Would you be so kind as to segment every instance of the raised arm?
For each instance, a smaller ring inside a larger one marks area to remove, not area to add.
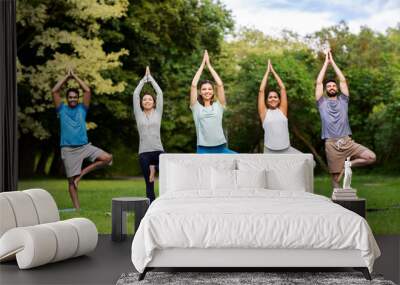
[[[197,86],[201,75],[205,65],[205,54],[204,54],[202,62],[194,77],[192,81],[191,87],[190,100],[190,105],[191,107],[195,105],[197,101],[198,92],[197,90]]]
[[[89,108],[91,97],[91,91],[89,87],[72,71],[74,70],[71,70],[71,74],[72,78],[74,78],[78,83],[83,90],[84,91],[83,96],[83,103],[85,107]]]
[[[56,109],[57,108],[61,105],[62,101],[60,94],[60,91],[64,84],[68,81],[71,76],[70,71],[68,71],[67,75],[56,83],[57,84],[53,87],[52,92],[53,101],[55,105]]]
[[[266,107],[265,100],[265,91],[270,70],[270,60],[268,60],[268,67],[265,73],[260,86],[258,96],[258,111],[261,122],[263,122],[265,118],[267,109]]]
[[[329,63],[329,59],[328,52],[325,56],[325,61],[323,65],[317,78],[315,93],[315,98],[317,102],[323,95],[323,82],[326,71]]]
[[[329,60],[332,65],[332,66],[335,71],[335,72],[339,79],[340,83],[340,90],[344,95],[349,96],[349,91],[347,83],[345,77],[334,61],[333,58],[331,51],[329,51],[328,56],[329,56]]]
[[[144,85],[147,81],[147,75],[145,75],[140,81],[136,88],[135,89],[133,95],[133,108],[135,117],[136,117],[143,113],[142,112],[140,105],[140,94]]]
[[[206,64],[217,86],[217,97],[221,105],[224,106],[226,105],[226,98],[225,96],[223,83],[221,79],[217,73],[212,66],[210,62],[210,61],[207,50],[206,49],[205,54]]]
[[[271,71],[275,78],[279,86],[280,90],[281,97],[280,100],[280,107],[279,107],[283,114],[287,117],[288,103],[286,90],[284,85],[281,79],[274,69],[271,63],[270,62],[270,67]]]
[[[150,82],[155,91],[157,95],[156,104],[156,111],[162,114],[163,110],[163,93],[161,89],[155,80],[149,72],[148,77],[148,82]]]

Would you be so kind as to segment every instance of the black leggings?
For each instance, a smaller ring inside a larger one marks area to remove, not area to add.
[[[152,152],[146,152],[139,154],[139,160],[143,175],[145,180],[146,186],[146,197],[150,199],[150,203],[154,201],[155,197],[154,186],[154,182],[149,182],[150,171],[149,167],[150,165],[154,165],[157,172],[159,169],[159,155],[163,153],[162,151],[154,151]]]

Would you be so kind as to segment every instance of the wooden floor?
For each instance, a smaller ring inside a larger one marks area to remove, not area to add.
[[[0,265],[0,285],[19,284],[115,284],[122,273],[135,271],[130,258],[131,238],[119,243],[112,242],[109,235],[100,235],[98,245],[95,251],[88,255],[28,270],[19,270],[15,262],[4,263]],[[377,236],[376,239],[382,252],[382,256],[376,261],[374,268],[374,272],[383,274],[385,278],[393,281],[396,283],[400,283],[400,236]],[[306,271],[313,271],[311,268]]]

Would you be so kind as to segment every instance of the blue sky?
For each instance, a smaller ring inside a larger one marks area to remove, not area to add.
[[[314,0],[267,0],[263,1],[259,0],[222,0],[228,9],[232,10],[233,15],[238,27],[243,26],[254,27],[270,35],[278,35],[282,29],[286,29],[294,31],[303,36],[327,26],[336,24],[342,20],[346,20],[352,32],[358,32],[361,26],[368,26],[376,31],[383,32],[389,27],[395,27],[400,21],[400,0],[336,0],[326,1],[322,0],[318,1]]]

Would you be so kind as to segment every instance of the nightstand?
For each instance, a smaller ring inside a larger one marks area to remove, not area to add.
[[[111,235],[113,241],[123,241],[126,237],[127,233],[126,226],[126,212],[131,211],[135,212],[135,231],[138,229],[139,225],[147,210],[150,204],[150,200],[148,198],[138,197],[121,197],[117,198],[112,198],[112,237]]]
[[[332,200],[333,202],[338,204],[347,209],[352,211],[356,213],[364,218],[366,218],[366,199],[364,198],[356,198],[358,199],[346,200]]]

